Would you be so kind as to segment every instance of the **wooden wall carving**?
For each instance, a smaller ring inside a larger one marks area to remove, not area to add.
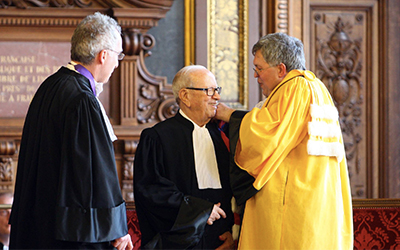
[[[379,112],[377,96],[372,95],[378,83],[372,79],[377,76],[376,71],[367,69],[374,69],[372,57],[374,49],[379,47],[373,35],[377,32],[375,26],[378,20],[373,18],[373,14],[377,12],[377,5],[372,1],[366,6],[360,6],[355,3],[351,5],[336,4],[326,5],[312,4],[310,10],[310,33],[309,37],[310,67],[328,88],[338,109],[345,147],[353,198],[365,198],[373,196],[373,166],[377,159],[375,150],[379,142],[374,139],[378,127],[372,124],[379,124],[379,120],[373,115]]]
[[[12,190],[12,187],[14,175],[13,166],[12,164],[13,160],[12,156],[15,154],[16,148],[16,143],[13,141],[0,141],[0,181],[3,185],[0,186],[0,192],[5,191]]]
[[[365,35],[362,31],[364,27],[364,15],[357,13],[346,14],[348,15],[315,12],[314,16],[314,21],[315,33],[313,33],[315,41],[315,64],[316,75],[324,82],[331,94],[339,113],[341,126],[343,134],[349,171],[352,185],[353,197],[365,197],[366,187],[367,189],[366,175],[372,175],[368,171],[366,157],[368,153],[368,144],[366,131],[368,124],[365,122],[368,118],[367,113],[368,107],[371,103],[365,102],[364,97],[368,95],[368,89],[365,89],[364,82],[367,81],[367,86],[370,86],[371,82],[366,79],[365,64],[366,59],[364,54],[366,50]]]
[[[276,16],[275,21],[276,19],[275,26],[276,32],[288,33],[288,9],[289,5],[288,0],[277,0],[275,4]]]
[[[134,156],[136,152],[138,141],[136,140],[125,140],[124,143],[125,148],[124,153],[123,175],[122,186],[122,194],[125,200],[128,201],[134,201],[133,188],[133,168]]]
[[[294,1],[278,0],[272,1],[262,0],[261,20],[268,23],[261,23],[263,34],[277,32],[283,32],[303,40],[306,55],[307,67],[317,75],[324,83],[330,92],[339,111],[340,119],[345,145],[351,183],[352,194],[354,198],[368,198],[377,197],[379,192],[378,179],[380,158],[379,149],[385,146],[380,145],[379,129],[382,122],[378,119],[385,116],[382,112],[381,106],[384,102],[378,94],[378,89],[383,83],[383,76],[379,75],[381,64],[381,58],[378,54],[380,43],[385,37],[379,37],[378,27],[382,27],[383,18],[379,18],[384,12],[385,1],[373,0],[362,1],[354,0],[339,0],[335,1],[323,0],[304,0]]]
[[[382,80],[379,75],[380,60],[378,52],[380,39],[378,37],[379,33],[377,27],[382,24],[377,15],[384,12],[379,12],[379,0],[355,1],[338,0],[333,2],[325,0],[302,0],[288,3],[287,30],[289,34],[298,37],[303,41],[307,62],[307,67],[314,72],[324,83],[330,92],[339,111],[340,120],[346,151],[346,156],[348,164],[353,198],[372,198],[378,195],[378,183],[379,147],[379,130],[381,111],[380,106],[383,100],[379,100],[378,90]],[[283,23],[279,15],[282,11],[276,6],[274,10],[275,23]],[[277,28],[276,31],[284,31]]]
[[[174,0],[124,0],[120,1],[106,0],[97,1],[87,0],[0,0],[0,7],[4,8],[15,7],[22,9],[26,9],[34,7],[45,8],[69,8],[73,7],[84,8],[94,8],[98,7],[107,8],[113,8],[117,7],[126,9],[129,8],[136,8],[138,9],[145,8],[164,9],[169,10]]]
[[[120,67],[116,69],[111,78],[104,97],[100,96],[106,109],[119,140],[114,144],[118,170],[121,181],[121,186],[124,197],[127,201],[133,201],[133,163],[134,155],[140,134],[143,129],[169,117],[175,114],[177,110],[177,105],[173,97],[172,90],[165,77],[151,75],[147,70],[144,63],[144,57],[151,55],[150,49],[155,45],[155,38],[146,33],[150,28],[156,26],[159,20],[163,18],[172,5],[173,0],[0,0],[0,49],[2,42],[46,42],[58,42],[69,43],[73,30],[83,17],[96,11],[102,12],[115,18],[122,27],[123,35],[123,49],[126,56],[120,63]],[[17,148],[22,132],[24,116],[0,118],[0,190],[13,189],[18,152]]]

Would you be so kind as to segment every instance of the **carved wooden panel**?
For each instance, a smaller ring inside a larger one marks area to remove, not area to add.
[[[0,192],[4,191],[5,190],[12,190],[13,188],[14,179],[15,173],[13,166],[13,160],[12,156],[13,156],[16,150],[16,143],[13,141],[9,140],[7,141],[0,141],[0,183],[3,185],[0,185]]]
[[[275,9],[276,13],[275,18],[275,28],[276,32],[288,33],[288,9],[289,5],[288,0],[278,0],[276,1],[275,2]]]
[[[373,197],[373,167],[378,159],[376,149],[377,142],[376,140],[378,119],[376,115],[379,110],[377,103],[377,96],[373,94],[377,88],[376,73],[373,69],[377,66],[373,60],[374,49],[378,48],[373,35],[377,33],[374,25],[377,20],[372,18],[377,9],[373,2],[368,5],[359,6],[355,3],[344,5],[332,3],[328,5],[311,5],[310,16],[310,62],[311,68],[327,87],[331,94],[339,113],[350,177],[353,198],[360,198]]]
[[[353,198],[367,198],[378,197],[381,187],[386,184],[378,182],[386,177],[379,176],[385,167],[379,165],[386,161],[381,152],[387,147],[379,142],[386,142],[382,130],[387,111],[383,105],[385,101],[379,91],[382,90],[384,76],[377,72],[384,72],[384,65],[378,49],[384,37],[380,36],[385,33],[379,31],[377,27],[385,27],[383,19],[378,16],[384,14],[385,1],[375,0],[360,1],[356,0],[301,0],[297,1],[279,0],[272,1],[262,0],[262,20],[269,23],[261,23],[263,35],[273,32],[283,32],[303,40],[306,57],[306,65],[311,70],[324,82],[330,92],[339,111],[349,170]]]
[[[134,201],[133,188],[133,167],[134,157],[137,147],[138,141],[136,140],[125,140],[124,143],[125,150],[124,151],[123,177],[122,184],[122,194],[125,200],[128,201]]]

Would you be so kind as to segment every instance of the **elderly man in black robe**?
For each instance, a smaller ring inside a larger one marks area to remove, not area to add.
[[[217,123],[211,120],[215,115],[221,91],[212,73],[203,66],[193,65],[182,68],[175,76],[172,86],[175,97],[180,107],[179,111],[175,116],[157,124],[153,127],[143,130],[135,157],[134,168],[134,193],[140,228],[142,233],[142,249],[232,249],[234,245],[231,232],[233,221],[233,215],[231,207],[232,192],[229,181],[229,152],[223,140]]]

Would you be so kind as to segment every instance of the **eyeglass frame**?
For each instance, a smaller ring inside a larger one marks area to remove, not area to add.
[[[124,60],[122,59],[126,56],[125,55],[123,52],[119,52],[112,49],[105,49],[111,51],[117,54],[118,56],[118,60]]]
[[[216,91],[220,96],[222,89],[222,87],[218,87],[200,88],[190,87],[186,87],[186,89],[198,90],[205,91],[207,92],[205,92],[207,96],[214,96]],[[212,89],[212,93],[210,92]]]
[[[257,69],[253,67],[253,71],[255,72],[258,77],[259,77],[261,72],[264,70],[274,67],[276,66],[269,66],[269,67],[257,70]]]

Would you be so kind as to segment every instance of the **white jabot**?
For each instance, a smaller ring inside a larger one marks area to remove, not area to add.
[[[205,189],[209,188],[214,189],[218,189],[222,188],[217,163],[213,142],[211,137],[206,126],[200,127],[194,122],[180,109],[179,111],[181,115],[193,123],[194,127],[193,134],[192,132],[195,167],[198,184],[198,189]]]
[[[112,125],[101,102],[99,98],[98,97],[103,90],[103,83],[101,83],[95,82],[96,96],[96,97],[98,101],[99,102],[103,117],[105,121],[108,132],[111,140],[114,141],[118,139],[114,132]]]
[[[115,134],[112,126],[110,121],[102,104],[98,97],[99,95],[103,90],[103,83],[100,83],[95,81],[96,97],[97,100],[100,106],[103,117],[106,124],[107,130],[111,140],[113,141],[117,140],[117,138]],[[67,65],[67,68],[74,71],[79,73],[76,69],[75,71],[74,65],[77,63],[71,62]]]
[[[100,100],[96,97],[99,103],[102,113],[103,117],[105,121],[106,125],[111,141],[114,141],[118,139],[114,132],[112,125],[110,121],[102,104]]]

